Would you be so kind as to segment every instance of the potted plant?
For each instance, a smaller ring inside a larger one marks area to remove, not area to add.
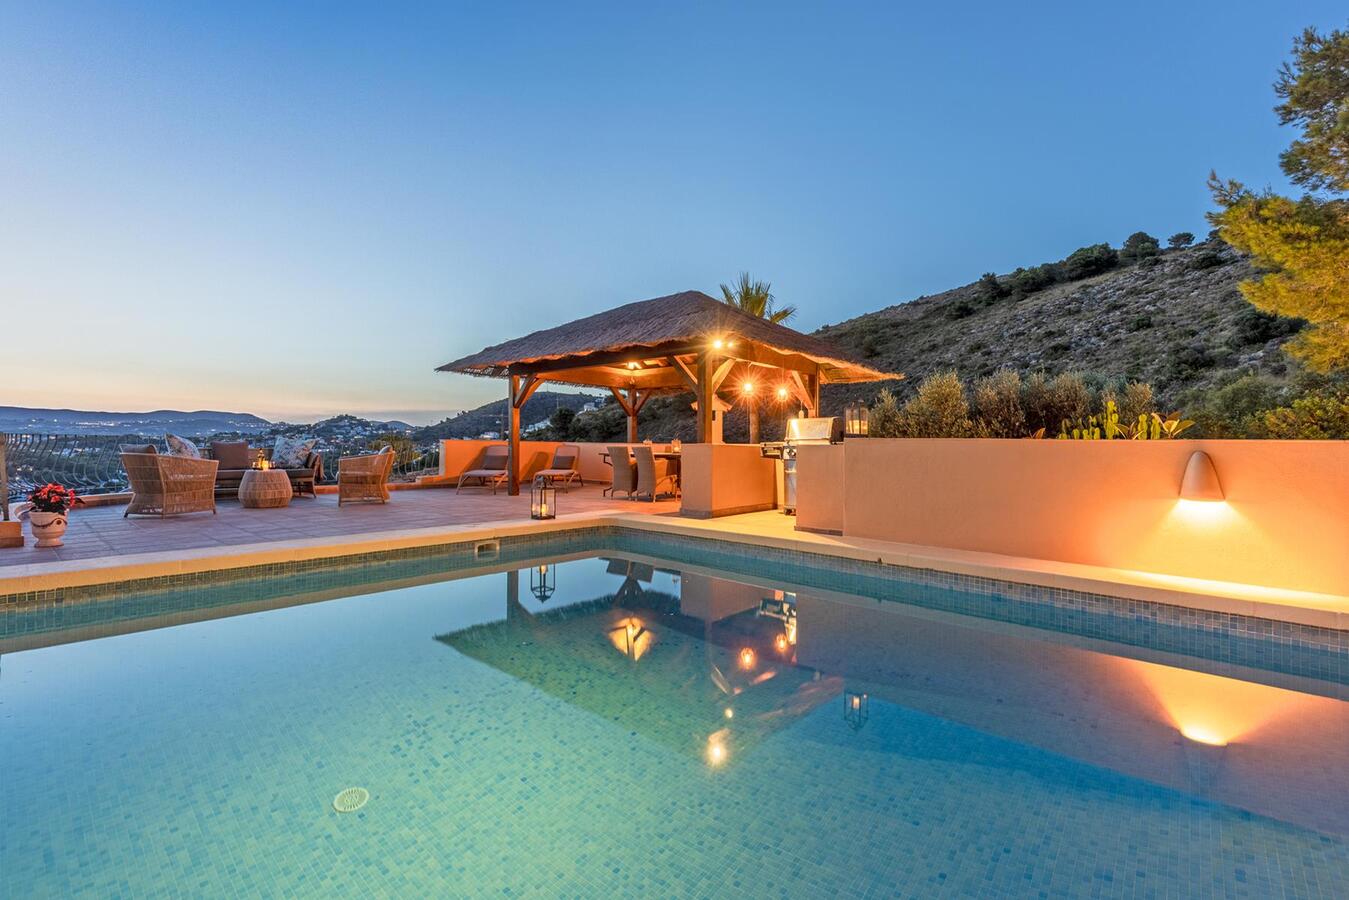
[[[36,541],[35,547],[57,547],[62,545],[62,538],[67,528],[69,510],[80,501],[73,490],[56,483],[49,483],[32,490],[28,496],[29,505],[28,516],[31,531]]]

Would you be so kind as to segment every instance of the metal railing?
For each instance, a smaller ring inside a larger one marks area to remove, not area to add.
[[[19,502],[35,487],[51,482],[60,483],[82,494],[109,493],[127,490],[129,484],[120,459],[120,445],[149,443],[153,440],[142,435],[88,435],[9,433],[3,458],[8,480],[8,502]],[[440,450],[438,441],[424,447],[409,443],[396,445],[392,481],[411,482],[420,476],[438,474]],[[366,441],[350,443],[319,444],[315,449],[323,453],[324,483],[336,483],[338,457],[371,452]],[[258,443],[270,443],[265,438]]]
[[[7,435],[5,462],[8,477],[9,503],[20,500],[36,487],[49,482],[57,482],[82,493],[103,493],[124,490],[127,486],[127,479],[120,462],[119,449],[122,443],[146,443],[146,438],[133,435],[67,435],[12,433]]]

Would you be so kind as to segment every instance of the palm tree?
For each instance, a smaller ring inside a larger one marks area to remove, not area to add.
[[[774,323],[782,323],[794,316],[797,310],[795,306],[785,306],[775,309],[775,299],[770,291],[771,285],[764,282],[753,280],[748,272],[742,272],[733,288],[725,284],[720,285],[724,302],[753,316],[765,319]]]

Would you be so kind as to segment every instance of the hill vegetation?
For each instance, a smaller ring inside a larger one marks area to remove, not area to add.
[[[501,399],[445,419],[436,424],[415,429],[411,436],[414,441],[422,443],[445,438],[456,439],[476,438],[485,433],[502,432],[507,411],[507,400]],[[591,394],[579,394],[540,390],[532,395],[521,411],[522,427],[547,419],[559,409],[565,409],[573,412],[600,400],[599,396]]]

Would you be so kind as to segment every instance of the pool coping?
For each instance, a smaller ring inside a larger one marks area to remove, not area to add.
[[[0,598],[136,580],[348,556],[472,541],[610,527],[660,534],[719,539],[736,544],[780,549],[1092,594],[1342,631],[1349,630],[1349,597],[942,548],[911,545],[801,531],[784,532],[782,520],[771,512],[716,519],[690,519],[671,514],[581,513],[545,521],[519,520],[472,525],[421,528],[289,541],[201,548],[16,566],[0,573]]]

